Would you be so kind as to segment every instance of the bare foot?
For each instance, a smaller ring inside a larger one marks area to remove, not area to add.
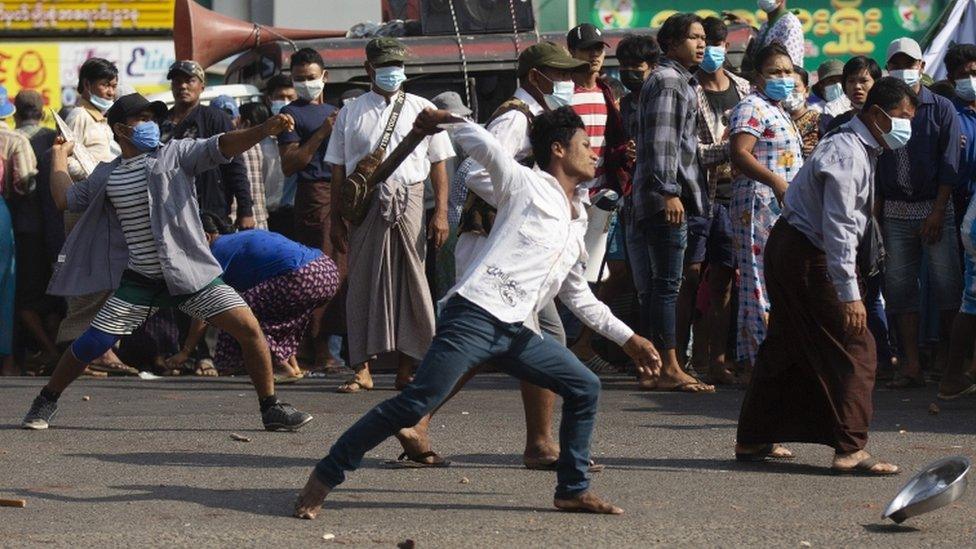
[[[330,489],[318,480],[314,472],[309,477],[308,481],[299,495],[295,503],[293,515],[296,518],[310,520],[315,518],[319,512],[326,496],[330,493]]]
[[[662,372],[660,376],[656,378],[639,380],[638,386],[640,390],[651,391],[669,391],[693,393],[711,393],[715,392],[715,387],[705,383],[690,375],[682,371],[672,372],[666,374]]]
[[[584,512],[600,514],[604,514],[619,515],[624,513],[623,509],[603,500],[598,496],[594,494],[590,491],[586,491],[571,499],[564,499],[554,498],[554,505],[558,510],[569,512]]]
[[[550,463],[559,459],[559,447],[557,443],[550,439],[550,440],[540,444],[527,445],[524,450],[523,455],[523,464],[527,466],[542,463]]]
[[[775,459],[794,459],[795,455],[792,451],[785,447],[774,443],[773,447],[765,457]],[[765,448],[768,444],[743,444],[737,443],[734,450],[737,455],[742,454],[749,455],[756,454]]]

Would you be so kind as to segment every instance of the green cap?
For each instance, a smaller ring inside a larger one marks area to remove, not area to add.
[[[518,58],[518,77],[524,77],[531,69],[547,68],[575,71],[588,69],[589,63],[572,57],[564,47],[548,41],[535,44],[522,51]]]
[[[830,77],[843,75],[844,63],[837,59],[830,59],[823,62],[818,68],[818,79],[823,80]]]
[[[368,42],[365,48],[366,56],[370,64],[375,66],[393,62],[404,62],[408,56],[405,47],[396,39],[392,37],[379,37],[373,39]]]

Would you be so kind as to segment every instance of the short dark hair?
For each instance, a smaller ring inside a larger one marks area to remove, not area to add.
[[[862,111],[866,112],[871,106],[878,105],[883,111],[888,111],[896,107],[907,97],[911,104],[916,107],[918,106],[918,98],[913,89],[906,84],[903,80],[892,77],[883,77],[876,81],[869,92],[864,104]]]
[[[759,50],[756,55],[755,60],[755,69],[757,72],[761,72],[763,67],[768,61],[777,56],[783,56],[793,62],[788,50],[780,42],[772,42]]]
[[[552,144],[558,142],[567,147],[578,129],[585,129],[585,125],[579,115],[570,107],[566,106],[555,110],[542,113],[534,118],[529,137],[535,159],[538,165],[544,169],[548,167],[551,160]]]
[[[879,80],[882,76],[882,70],[878,63],[872,58],[865,56],[855,56],[846,62],[843,68],[842,79],[845,84],[849,78],[858,74],[863,71],[867,71],[873,80]]]
[[[976,61],[976,45],[972,44],[953,44],[948,49],[944,57],[944,62],[947,72],[951,77],[954,73],[968,63]]]
[[[626,34],[618,44],[615,55],[619,64],[624,65],[636,66],[643,62],[649,65],[655,65],[660,61],[661,50],[654,38],[648,35],[630,34]]]
[[[794,72],[799,75],[804,87],[809,88],[809,73],[804,69],[800,67],[794,66]]]
[[[291,55],[290,62],[291,69],[297,65],[317,64],[324,69],[325,67],[324,61],[321,55],[316,50],[306,47],[300,49]]]
[[[702,24],[702,18],[694,13],[677,13],[672,15],[666,20],[657,33],[657,41],[661,48],[662,52],[666,54],[670,49],[678,43],[686,39],[691,25],[695,23]]]
[[[110,80],[118,77],[118,69],[114,63],[102,58],[93,57],[86,60],[79,69],[78,85],[80,90],[84,82],[95,82],[101,80]]]
[[[728,32],[728,28],[725,22],[717,17],[711,16],[703,20],[702,24],[706,35],[706,44],[714,44],[723,43],[727,40]]]
[[[270,109],[264,103],[258,102],[246,103],[239,108],[241,123],[247,122],[250,127],[257,126],[264,123],[271,116]]]
[[[19,119],[25,121],[39,121],[43,119],[44,113],[44,104],[42,95],[35,90],[21,90],[17,95],[14,102],[16,113]]]
[[[271,77],[267,82],[265,86],[265,94],[269,96],[273,94],[277,90],[283,88],[293,88],[294,84],[291,77],[285,74],[280,73]]]

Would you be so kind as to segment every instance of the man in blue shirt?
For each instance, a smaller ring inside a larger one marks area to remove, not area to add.
[[[962,284],[957,241],[951,234],[955,227],[955,216],[964,213],[954,211],[951,195],[958,178],[960,142],[960,127],[956,109],[950,101],[933,93],[920,84],[924,63],[919,45],[911,38],[893,40],[888,49],[887,66],[890,75],[906,82],[918,95],[919,105],[911,126],[911,138],[906,148],[883,152],[878,161],[876,183],[879,197],[883,202],[882,225],[888,260],[885,273],[885,294],[889,314],[895,317],[904,357],[901,375],[888,385],[893,388],[924,386],[918,350],[920,277],[924,257],[929,286],[927,292],[935,308],[941,312],[942,339],[939,351],[940,356],[947,350],[948,330],[960,302]]]

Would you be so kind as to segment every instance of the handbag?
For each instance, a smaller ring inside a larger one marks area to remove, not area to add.
[[[377,183],[381,182],[372,177],[377,168],[382,162],[393,132],[405,101],[405,93],[401,91],[394,100],[393,108],[377,148],[359,161],[353,173],[345,178],[340,185],[339,194],[340,198],[339,209],[341,217],[353,225],[358,226],[363,222],[370,208]]]

